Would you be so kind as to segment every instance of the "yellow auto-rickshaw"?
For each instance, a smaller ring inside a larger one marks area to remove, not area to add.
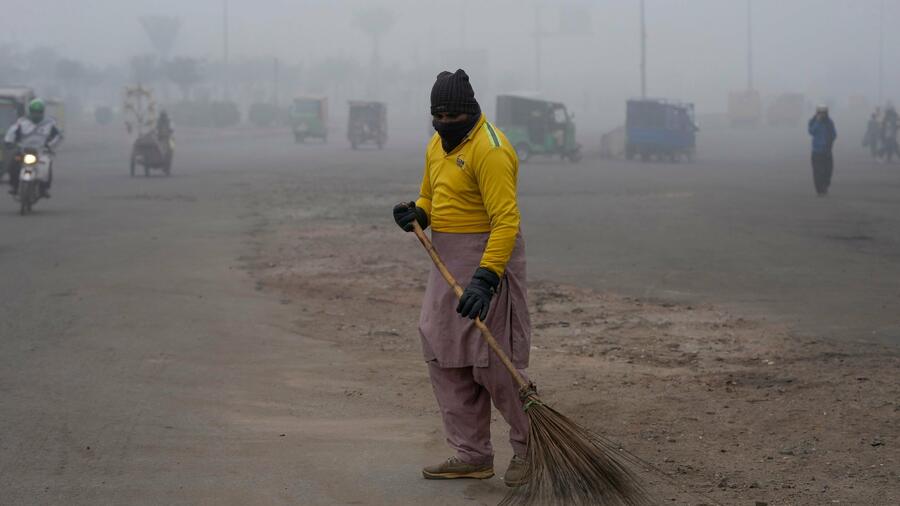
[[[35,98],[34,92],[31,88],[25,87],[9,87],[5,88],[0,88],[0,136],[5,135],[7,130],[21,117],[25,115],[28,103]],[[6,163],[5,154],[3,150],[2,142],[0,142],[0,178],[6,171]]]
[[[66,120],[65,105],[61,99],[47,99],[45,102],[47,116],[51,117],[56,121],[58,129],[65,132],[65,124]]]

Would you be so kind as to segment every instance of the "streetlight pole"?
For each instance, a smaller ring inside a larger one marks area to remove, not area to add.
[[[753,90],[754,86],[753,77],[752,38],[752,13],[751,0],[747,0],[747,75],[747,91]]]
[[[274,58],[273,73],[273,103],[277,108],[279,104],[279,100],[280,68],[280,62],[277,56]]]
[[[883,88],[884,82],[883,71],[884,49],[884,30],[885,2],[882,0],[880,7],[879,26],[879,47],[878,70],[878,104],[880,107],[883,103]]]
[[[538,92],[541,90],[542,78],[541,80],[542,68],[541,54],[542,52],[542,36],[540,20],[540,5],[536,3],[534,11],[535,19],[535,87]]]
[[[641,47],[641,59],[640,63],[641,81],[641,95],[642,99],[646,99],[646,36],[645,13],[645,0],[640,0],[640,25]]]
[[[224,100],[230,100],[230,87],[229,64],[229,5],[228,0],[223,0],[223,15],[222,19],[223,25],[223,38],[224,86]]]

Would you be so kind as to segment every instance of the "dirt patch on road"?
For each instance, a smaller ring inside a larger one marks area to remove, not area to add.
[[[737,317],[708,305],[686,306],[636,299],[532,280],[529,293],[534,330],[531,374],[548,400],[583,424],[618,441],[670,477],[670,482],[651,472],[648,477],[666,504],[770,504],[811,505],[834,504],[884,505],[900,503],[900,383],[900,354],[896,348],[866,343],[845,344],[793,335],[783,327]],[[374,220],[368,211],[376,202],[355,202],[356,214],[335,212],[327,195],[285,191],[282,203],[258,205],[259,229],[250,238],[258,253],[244,263],[257,276],[259,289],[276,291],[284,303],[297,306],[296,331],[334,342],[380,366],[367,369],[366,382],[380,391],[386,413],[401,417],[433,413],[434,403],[421,361],[416,321],[429,263],[414,237],[402,233],[386,220]]]

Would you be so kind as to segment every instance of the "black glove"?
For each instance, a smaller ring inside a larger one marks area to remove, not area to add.
[[[393,210],[393,214],[395,221],[400,228],[407,232],[413,231],[412,221],[417,220],[422,229],[428,228],[428,217],[423,209],[416,207],[415,202],[409,202],[407,203],[400,203],[394,206]]]
[[[492,296],[501,282],[499,276],[492,271],[483,267],[479,267],[476,271],[471,281],[464,291],[460,299],[456,310],[461,316],[474,319],[478,316],[480,320],[484,321],[487,316]]]

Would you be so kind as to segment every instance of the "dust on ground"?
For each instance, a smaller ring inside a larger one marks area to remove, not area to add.
[[[578,422],[617,441],[658,469],[645,474],[661,501],[672,504],[897,504],[900,500],[900,437],[900,352],[887,345],[827,340],[798,336],[775,324],[738,317],[709,305],[680,305],[633,298],[531,279],[529,296],[534,330],[531,374],[545,398]],[[414,237],[398,230],[388,218],[390,202],[380,193],[349,199],[344,189],[284,185],[275,193],[257,198],[258,227],[250,239],[256,252],[244,262],[258,280],[258,289],[279,294],[283,304],[297,306],[296,332],[333,342],[369,362],[361,388],[344,393],[348,400],[374,395],[398,417],[432,415],[436,428],[440,423],[422,362],[416,324],[429,261]],[[505,432],[501,421],[494,430]]]

